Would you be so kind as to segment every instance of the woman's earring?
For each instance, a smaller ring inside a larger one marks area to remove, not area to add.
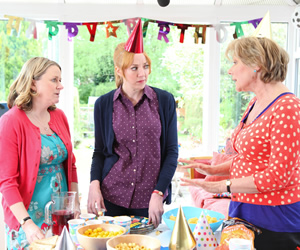
[[[257,71],[258,70],[254,70],[255,74]]]

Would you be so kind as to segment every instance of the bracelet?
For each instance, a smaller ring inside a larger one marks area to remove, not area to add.
[[[163,197],[163,193],[161,191],[155,190],[151,193],[153,194],[154,193],[158,194]]]

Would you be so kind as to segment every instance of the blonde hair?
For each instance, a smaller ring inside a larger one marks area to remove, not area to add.
[[[39,80],[45,73],[49,67],[53,66],[57,66],[61,71],[61,67],[55,62],[46,58],[42,57],[35,57],[28,60],[23,66],[17,78],[10,87],[10,92],[8,96],[8,107],[11,108],[16,105],[19,108],[23,110],[28,111],[32,109],[32,97],[37,95],[37,93],[32,91],[31,87],[33,80]],[[48,108],[53,111],[57,106],[53,105]]]
[[[125,43],[122,43],[118,44],[114,52],[113,61],[114,59],[114,66],[120,68],[124,76],[124,70],[130,67],[130,66],[133,62],[134,56],[135,54],[131,52],[126,51],[125,48]],[[114,72],[115,76],[116,86],[118,88],[119,86],[123,84],[123,77],[119,76],[116,71],[116,67]],[[143,53],[149,66],[149,75],[151,72],[151,60],[144,50],[144,52]]]
[[[260,78],[263,82],[268,83],[272,81],[284,81],[286,77],[287,71],[287,66],[289,61],[289,57],[286,51],[270,39],[266,38],[250,37],[244,37],[239,39],[233,40],[228,46],[225,53],[226,57],[232,60],[234,56],[238,58],[246,65],[252,67],[259,67],[261,74]]]

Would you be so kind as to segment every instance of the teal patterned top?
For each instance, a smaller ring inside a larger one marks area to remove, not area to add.
[[[41,134],[41,153],[40,164],[36,184],[28,212],[34,223],[40,227],[45,233],[51,227],[45,223],[45,212],[44,210],[46,205],[51,199],[51,195],[52,193],[68,191],[67,180],[63,166],[63,161],[67,160],[67,151],[65,146],[56,133],[50,134],[52,135]],[[26,249],[29,245],[26,239],[26,236],[21,226],[20,231],[10,230],[6,224],[7,244],[8,249]]]

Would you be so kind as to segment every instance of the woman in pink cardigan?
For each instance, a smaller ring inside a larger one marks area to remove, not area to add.
[[[0,120],[0,190],[2,194],[2,203],[5,221],[7,244],[8,249],[23,249],[35,240],[44,238],[49,225],[45,223],[44,210],[46,203],[51,200],[51,194],[62,191],[78,191],[77,176],[68,123],[65,114],[55,106],[59,101],[60,92],[63,88],[61,81],[61,68],[57,63],[46,58],[36,56],[25,63],[19,75],[10,88],[8,99],[8,106],[10,110],[3,115]],[[79,211],[79,202],[77,197],[75,210]]]
[[[300,173],[299,169],[300,137],[300,100],[292,93],[288,89],[283,82],[285,80],[289,58],[287,53],[274,42],[267,38],[245,37],[232,41],[229,45],[226,52],[227,57],[233,60],[233,65],[228,71],[234,81],[237,91],[249,91],[255,94],[242,117],[240,122],[232,134],[232,142],[237,155],[231,160],[219,165],[211,166],[200,164],[194,164],[189,166],[197,169],[204,174],[213,175],[223,175],[230,174],[230,179],[216,182],[210,182],[184,179],[185,185],[194,185],[199,186],[205,190],[213,193],[232,192],[229,210],[229,217],[236,217],[246,220],[260,228],[263,234],[256,236],[254,244],[257,250],[295,249],[300,246]]]

